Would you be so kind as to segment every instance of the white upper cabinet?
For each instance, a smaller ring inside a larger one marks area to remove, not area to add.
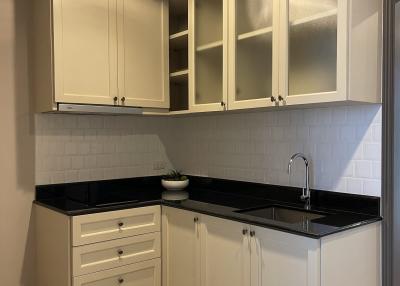
[[[226,109],[227,101],[227,83],[228,35],[227,31],[228,19],[228,0],[189,0],[191,17],[192,23],[189,23],[189,32],[192,36],[189,43],[190,61],[189,65],[192,70],[192,79],[190,87],[190,111],[221,111]]]
[[[381,48],[382,4],[380,0],[228,0],[192,0],[194,4],[191,13],[194,17],[192,47],[189,56],[193,60],[189,70],[193,70],[191,85],[190,112],[228,110],[280,106],[355,102],[366,103],[381,103]]]
[[[382,3],[378,0],[286,0],[281,2],[281,20],[280,32],[281,36],[279,82],[280,105],[292,105],[337,102],[360,102],[379,103],[381,99],[381,32],[382,22],[381,7]]]
[[[229,63],[231,64],[229,70],[229,87],[228,108],[231,109],[261,107],[267,107],[276,104],[270,99],[278,98],[278,78],[279,20],[279,0],[235,0],[230,2],[229,11],[229,32]]]
[[[36,95],[37,110],[42,112],[56,110],[59,103],[99,105],[113,105],[134,107],[169,108],[168,43],[168,0],[35,0],[33,9],[34,29],[35,33],[33,49],[34,59],[34,81],[33,88]]]
[[[117,0],[53,0],[54,40],[54,96],[56,102],[67,103],[99,104],[112,105],[117,102],[118,95],[117,78],[117,49],[116,10]]]
[[[124,106],[130,106],[160,108],[169,108],[169,96],[168,89],[169,85],[168,64],[168,6],[165,0],[117,0],[118,14],[118,67],[119,71],[118,76],[120,104]]]

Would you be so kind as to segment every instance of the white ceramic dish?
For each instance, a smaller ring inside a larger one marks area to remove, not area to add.
[[[189,181],[188,179],[184,181],[171,181],[162,179],[162,186],[169,191],[179,191],[184,189],[189,185]]]

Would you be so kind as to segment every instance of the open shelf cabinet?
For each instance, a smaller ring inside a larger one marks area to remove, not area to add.
[[[189,59],[189,28],[188,0],[169,0],[169,48],[170,80],[170,111],[175,112],[184,111],[189,109]]]

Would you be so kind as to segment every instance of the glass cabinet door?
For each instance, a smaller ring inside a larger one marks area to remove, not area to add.
[[[278,38],[277,24],[279,12],[279,0],[235,0],[230,3],[230,42],[229,48],[232,53],[230,53],[229,96],[229,108],[234,109],[270,106],[277,97],[277,88],[278,84],[277,79],[278,60],[277,51]]]
[[[194,30],[194,34],[192,48],[192,53],[194,54],[192,67],[194,70],[194,80],[191,101],[191,109],[195,111],[202,111],[223,110],[226,106],[226,79],[227,41],[227,0],[193,0]]]
[[[338,72],[338,4],[341,0],[288,0],[288,16],[289,20],[288,33],[288,73],[287,71],[288,83],[287,88],[288,100],[299,95],[312,95],[322,101],[324,97],[337,92],[338,88],[337,76]]]

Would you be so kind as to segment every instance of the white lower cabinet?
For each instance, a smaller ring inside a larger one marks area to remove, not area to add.
[[[330,286],[334,285],[347,286],[361,285],[380,286],[380,223],[371,224],[319,239],[315,239],[266,228],[253,226],[229,220],[167,207],[163,207],[163,286],[309,286]],[[337,279],[344,283],[336,283]]]
[[[243,230],[247,229],[247,225],[240,223],[210,216],[202,215],[200,220],[201,236],[200,242],[201,248],[201,252],[200,256],[201,262],[201,286],[245,286],[249,285],[250,279],[250,248],[248,236],[243,234]]]
[[[37,234],[37,280],[35,285],[42,286],[112,286],[116,285],[135,286],[161,286],[161,210],[160,206],[152,206],[75,216],[70,217],[41,206],[35,205]]]
[[[187,211],[172,209],[174,208],[163,207],[162,222],[163,276],[163,286],[200,286],[200,279],[199,262],[197,258],[199,254],[199,235],[198,222],[199,216],[195,213]]]
[[[151,259],[157,258],[161,256],[161,250],[160,233],[158,232],[148,234],[119,239],[98,243],[73,248],[73,276],[77,276],[90,273],[117,267]]]
[[[280,232],[260,227],[252,227],[251,234],[251,266],[251,286],[277,285],[282,286],[315,286],[319,285],[320,250],[320,241],[318,240]]]
[[[113,285],[136,286],[160,286],[161,284],[160,277],[161,279],[161,260],[159,259],[150,260],[130,265],[94,273],[77,277],[74,277],[73,286],[109,286]]]
[[[154,206],[111,212],[69,217],[44,207],[35,204],[37,254],[36,285],[43,286],[111,286],[115,285],[140,286],[336,286],[380,286],[381,222],[370,224],[321,238],[315,239],[202,214],[169,207]],[[115,224],[123,223],[119,231],[115,231]]]

